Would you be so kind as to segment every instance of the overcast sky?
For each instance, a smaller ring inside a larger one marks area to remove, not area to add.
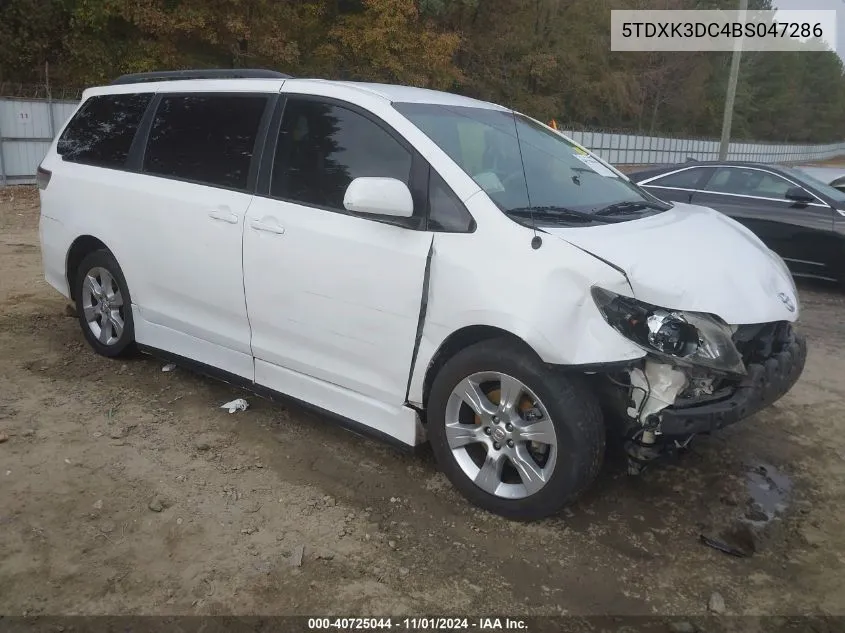
[[[837,51],[841,58],[845,59],[845,0],[774,0],[773,5],[778,9],[800,10],[829,9],[833,9],[837,11]]]

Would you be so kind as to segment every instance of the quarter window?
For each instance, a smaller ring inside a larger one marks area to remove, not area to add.
[[[66,127],[57,144],[57,151],[65,160],[99,167],[118,168],[124,167],[134,138],[142,118],[152,98],[152,93],[95,96],[88,99]]]
[[[163,96],[152,125],[144,161],[144,171],[153,174],[238,190],[246,190],[250,168],[261,119],[268,101],[268,96],[228,94],[224,95],[194,94]]]
[[[774,198],[786,200],[785,193],[794,186],[788,181],[772,173],[756,169],[750,169],[735,167],[724,167],[718,169],[706,188],[709,192],[728,193],[759,197]]]
[[[432,170],[429,185],[429,206],[428,229],[433,231],[452,232],[471,232],[474,227],[474,220],[465,207],[439,174]]]
[[[381,127],[369,119],[349,109],[328,103],[307,99],[289,98],[285,107],[275,159],[270,192],[272,196],[313,206],[344,211],[343,201],[347,187],[356,177],[392,177],[409,186],[412,160],[412,154]]]

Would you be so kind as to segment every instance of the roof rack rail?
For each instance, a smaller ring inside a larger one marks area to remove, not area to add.
[[[208,79],[290,79],[291,75],[271,70],[261,69],[197,69],[192,70],[158,71],[127,74],[121,76],[112,81],[110,85],[121,85],[162,81]]]

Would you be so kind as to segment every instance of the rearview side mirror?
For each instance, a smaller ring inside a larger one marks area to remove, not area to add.
[[[813,201],[814,197],[804,189],[797,186],[795,186],[788,189],[785,194],[786,199],[801,203],[808,203]]]
[[[344,208],[348,211],[355,213],[369,214],[405,218],[412,217],[414,209],[412,195],[406,184],[394,178],[374,177],[360,177],[355,179],[349,184],[344,197]]]

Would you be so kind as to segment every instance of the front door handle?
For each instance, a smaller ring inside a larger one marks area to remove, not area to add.
[[[225,222],[231,224],[237,224],[239,219],[237,215],[229,210],[225,208],[218,208],[220,209],[215,209],[209,212],[209,217],[213,219]]]
[[[266,232],[280,235],[285,233],[285,229],[281,226],[277,224],[275,220],[269,219],[265,220],[251,220],[250,225],[255,231]]]

